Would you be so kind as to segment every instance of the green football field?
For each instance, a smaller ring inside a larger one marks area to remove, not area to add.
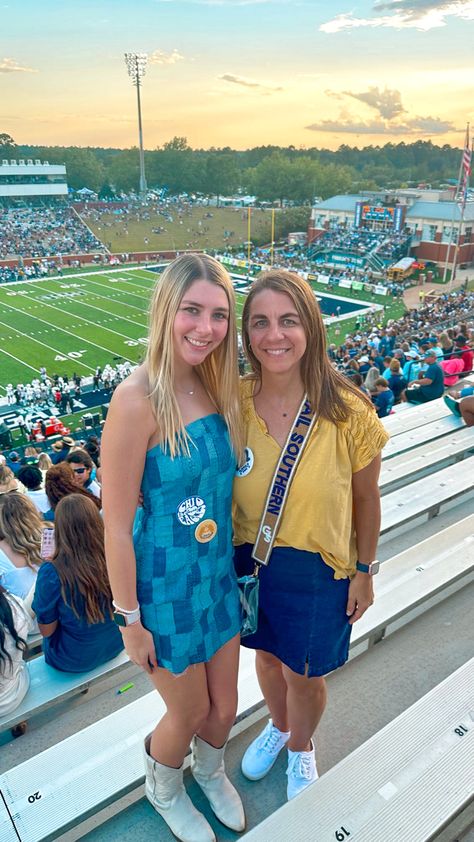
[[[135,363],[142,358],[147,334],[147,309],[151,292],[158,275],[145,269],[90,273],[74,276],[0,286],[0,394],[5,394],[5,384],[28,383],[38,375],[41,366],[45,366],[48,373],[92,375],[97,365],[112,364],[127,359]],[[243,296],[238,295],[239,312],[242,306]]]

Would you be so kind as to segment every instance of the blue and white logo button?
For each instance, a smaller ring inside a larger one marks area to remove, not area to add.
[[[184,499],[177,508],[177,516],[180,523],[185,526],[191,526],[197,524],[204,516],[206,512],[206,505],[204,500],[197,496],[195,497],[189,497]]]
[[[236,470],[236,477],[243,477],[249,474],[253,467],[254,463],[254,455],[252,451],[249,447],[246,447],[244,453],[244,461],[242,465]]]

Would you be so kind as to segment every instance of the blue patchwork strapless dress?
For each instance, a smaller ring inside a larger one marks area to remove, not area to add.
[[[231,507],[233,481],[236,463],[225,422],[219,414],[212,414],[188,424],[187,430],[192,439],[189,456],[177,456],[173,460],[160,444],[149,450],[146,457],[142,486],[144,505],[137,512],[134,527],[134,542],[137,565],[137,594],[141,609],[143,625],[153,634],[158,664],[179,675],[191,664],[209,661],[219,648],[240,631],[239,596],[233,562]]]

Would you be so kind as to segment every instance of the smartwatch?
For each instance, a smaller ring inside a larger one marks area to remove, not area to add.
[[[121,627],[127,627],[134,624],[139,623],[141,615],[140,613],[140,609],[139,607],[133,611],[129,612],[123,612],[119,610],[114,610],[113,615],[114,622]]]
[[[368,564],[364,564],[358,561],[356,563],[356,570],[365,573],[367,573],[372,576],[379,572],[380,565],[380,561],[376,560]]]

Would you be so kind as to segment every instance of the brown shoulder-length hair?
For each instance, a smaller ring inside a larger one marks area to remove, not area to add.
[[[54,465],[48,469],[45,478],[45,491],[52,508],[54,511],[59,503],[66,495],[75,494],[81,495],[91,500],[98,509],[102,507],[99,499],[76,483],[73,470],[70,464],[63,461],[56,465]]]
[[[102,519],[93,501],[78,493],[66,495],[58,504],[55,513],[55,550],[52,558],[61,582],[61,593],[64,600],[79,619],[85,618],[89,625],[104,621],[106,616],[112,616],[112,596],[106,568],[104,544],[104,528]],[[84,608],[78,609],[78,594],[83,598]]]
[[[351,410],[344,394],[350,393],[368,404],[372,405],[368,398],[345,376],[333,367],[326,351],[326,331],[315,295],[310,285],[297,274],[283,269],[276,269],[261,273],[252,284],[244,305],[242,316],[242,333],[243,345],[255,379],[261,380],[261,367],[251,348],[249,336],[250,311],[254,298],[265,289],[289,295],[300,319],[305,334],[307,345],[301,363],[301,374],[305,391],[312,406],[318,415],[334,423],[338,423],[346,420]]]

